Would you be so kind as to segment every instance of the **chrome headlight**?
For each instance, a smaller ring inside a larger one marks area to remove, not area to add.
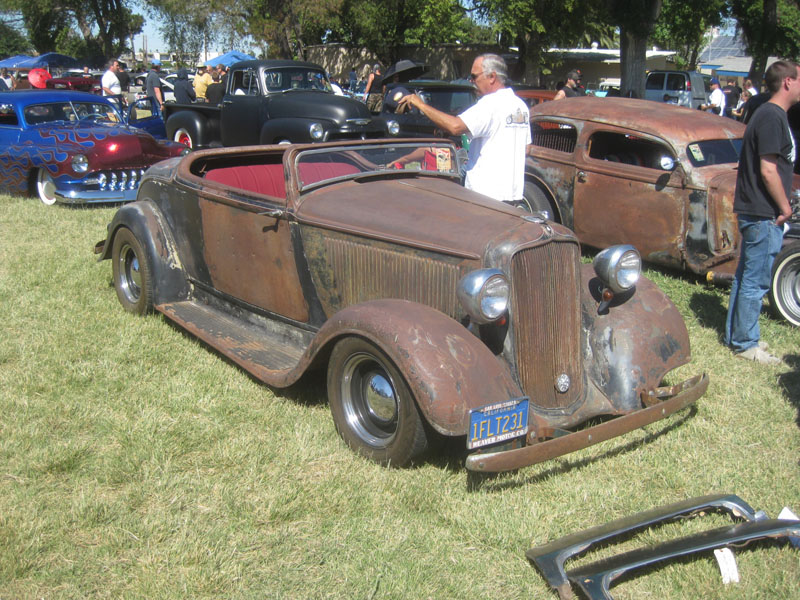
[[[400,126],[398,122],[394,120],[389,120],[386,124],[389,135],[395,136],[399,134],[400,130]]]
[[[71,161],[72,169],[77,173],[86,173],[89,168],[89,163],[88,158],[84,155],[74,155]]]
[[[311,138],[315,141],[319,141],[323,139],[324,135],[324,131],[323,127],[320,123],[314,122],[309,127],[309,131]]]
[[[510,292],[510,285],[504,273],[498,269],[480,269],[469,273],[462,278],[458,285],[457,296],[463,308],[474,322],[481,324],[491,323],[502,317],[506,312],[508,308]]]
[[[616,293],[621,293],[634,287],[640,277],[641,269],[641,259],[637,249],[630,245],[620,245],[610,247],[597,254],[593,262],[593,266],[596,273],[606,286]]]

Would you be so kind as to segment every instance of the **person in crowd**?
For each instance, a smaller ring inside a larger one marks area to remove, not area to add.
[[[731,110],[731,116],[737,120],[741,121],[744,115],[744,107],[751,97],[750,91],[748,89],[744,89],[741,95],[738,103],[736,107]]]
[[[383,98],[382,79],[382,70],[380,64],[375,64],[368,77],[367,83],[364,94],[363,99],[372,113],[378,113],[381,109],[381,103]]]
[[[163,109],[164,97],[160,76],[161,62],[159,59],[154,59],[151,63],[151,70],[149,71],[145,81],[145,96],[154,100],[159,109]]]
[[[225,89],[224,85],[220,79],[220,75],[221,69],[215,68],[212,74],[213,83],[209,85],[206,91],[207,102],[214,105],[220,104],[225,93]]]
[[[742,90],[736,83],[735,79],[729,78],[726,85],[722,90],[725,96],[725,103],[724,116],[731,118],[735,118],[733,115],[733,111],[738,105]]]
[[[209,85],[213,84],[213,79],[205,65],[198,65],[197,68],[193,83],[197,102],[207,102],[206,91]]]
[[[552,100],[558,100],[566,98],[575,97],[580,95],[577,89],[579,83],[581,79],[581,76],[579,72],[573,70],[568,73],[566,77],[566,82],[563,87],[561,87]]]
[[[708,103],[702,104],[698,107],[702,110],[709,111],[718,115],[724,115],[725,107],[725,95],[721,89],[719,78],[713,77],[710,82],[711,89],[712,91]]]
[[[11,75],[6,67],[3,67],[0,71],[0,80],[2,80],[6,86],[6,89],[12,91],[16,88],[16,79]]]
[[[188,70],[184,67],[180,67],[178,71],[174,86],[175,101],[179,104],[189,104],[193,102],[196,97],[194,88],[188,76]]]
[[[119,63],[119,68],[116,74],[119,81],[122,92],[125,93],[129,92],[130,82],[130,77],[129,73],[125,69],[124,63]]]
[[[769,288],[773,260],[781,248],[784,223],[791,217],[792,211],[789,201],[796,150],[796,146],[789,127],[787,111],[800,100],[800,81],[797,63],[788,61],[775,61],[765,73],[765,84],[772,96],[751,118],[744,135],[740,157],[734,199],[734,211],[737,216],[741,240],[740,258],[731,289],[725,329],[725,342],[740,358],[773,365],[781,362],[779,358],[768,352],[768,345],[761,341],[758,321],[763,297]]]
[[[744,83],[744,89],[748,90],[750,93],[751,97],[755,96],[759,94],[759,91],[755,88],[751,79],[746,79]]]
[[[477,57],[472,64],[470,79],[475,86],[480,97],[477,103],[458,115],[451,115],[428,105],[416,94],[405,95],[398,102],[398,112],[412,107],[417,109],[437,126],[451,136],[469,134],[473,137],[470,142],[466,167],[465,187],[490,197],[516,206],[520,205],[523,197],[525,154],[526,146],[531,143],[528,106],[507,86],[508,73],[505,61],[495,54],[484,54]]]
[[[101,79],[101,84],[103,96],[120,96],[122,92],[122,88],[117,75],[120,69],[120,62],[116,58],[109,61],[108,66]]]
[[[219,83],[223,85],[223,91],[226,87],[227,83],[228,70],[225,64],[220,64],[216,66],[216,71],[218,78]]]
[[[351,93],[356,91],[357,83],[357,75],[354,69],[351,68],[348,75],[349,87],[348,89]]]

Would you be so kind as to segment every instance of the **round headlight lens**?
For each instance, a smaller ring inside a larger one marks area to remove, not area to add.
[[[89,168],[89,163],[88,158],[84,155],[74,155],[71,162],[72,168],[76,173],[86,173]]]
[[[480,269],[467,274],[460,280],[457,295],[464,309],[473,321],[480,324],[484,324],[494,322],[505,314],[508,308],[510,293],[510,285],[504,273],[498,269]]]
[[[324,130],[321,124],[314,122],[309,127],[309,131],[311,138],[315,141],[319,141],[323,139],[324,134]]]
[[[640,277],[641,269],[641,259],[637,250],[632,245],[620,245],[608,248],[597,254],[593,262],[594,270],[607,287],[617,293],[626,291],[634,287]]]
[[[387,130],[390,135],[395,136],[399,134],[400,130],[400,126],[398,122],[394,120],[389,120],[387,123]]]

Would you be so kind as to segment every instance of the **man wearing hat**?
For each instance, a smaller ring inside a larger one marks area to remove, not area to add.
[[[151,69],[148,74],[145,82],[146,96],[153,99],[160,109],[163,109],[164,98],[160,76],[161,61],[158,59],[154,59],[151,63]]]
[[[197,69],[193,83],[197,102],[207,102],[207,98],[206,93],[208,86],[214,83],[213,78],[207,70],[205,65],[197,65]]]
[[[558,91],[553,100],[559,100],[564,98],[575,97],[581,95],[578,91],[578,85],[581,80],[581,76],[578,71],[572,70],[567,75],[567,83]]]
[[[710,82],[712,91],[710,95],[709,102],[706,104],[702,104],[698,107],[702,110],[709,111],[719,115],[724,115],[726,101],[725,100],[725,95],[721,88],[719,78],[713,77]]]

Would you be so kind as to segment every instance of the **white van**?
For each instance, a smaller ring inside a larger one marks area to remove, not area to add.
[[[645,98],[652,101],[667,102],[693,108],[708,102],[708,93],[703,75],[698,72],[661,70],[648,72],[645,89]]]

